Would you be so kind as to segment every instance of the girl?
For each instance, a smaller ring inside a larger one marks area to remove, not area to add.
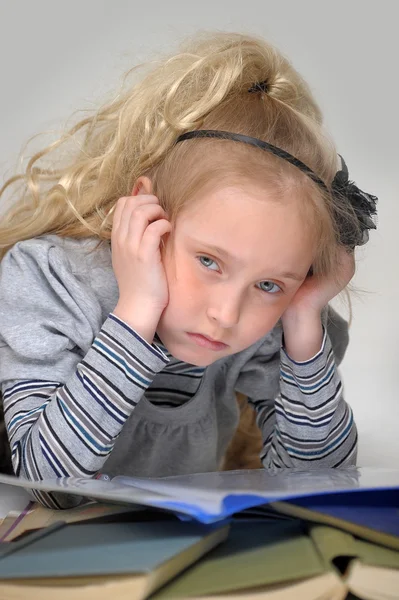
[[[17,475],[33,480],[66,476],[130,475],[157,476],[217,470],[238,423],[236,393],[244,394],[255,409],[263,440],[262,464],[272,472],[285,467],[336,467],[355,463],[357,436],[351,410],[344,400],[337,367],[347,344],[346,324],[326,305],[346,286],[354,274],[353,248],[366,240],[376,200],[348,182],[347,171],[322,129],[320,111],[304,81],[286,60],[264,41],[241,35],[217,34],[194,40],[185,51],[156,66],[140,83],[77,125],[54,144],[32,158],[25,173],[8,181],[3,189],[21,181],[20,198],[3,219],[0,229],[2,256],[0,282],[0,379],[13,466]],[[37,498],[47,506],[65,507],[73,501],[65,496],[37,493]]]

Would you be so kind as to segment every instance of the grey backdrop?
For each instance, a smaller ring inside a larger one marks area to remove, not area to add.
[[[397,175],[399,121],[398,116],[398,68],[399,46],[397,28],[398,1],[322,0],[244,0],[202,0],[197,3],[179,0],[138,2],[134,0],[72,0],[61,2],[57,0],[13,1],[0,0],[0,19],[2,32],[0,38],[0,177],[10,173],[23,143],[34,133],[59,126],[76,108],[86,108],[118,84],[122,72],[133,64],[167,50],[181,38],[199,29],[233,30],[261,34],[279,46],[308,80],[325,113],[326,122],[350,168],[351,175],[360,186],[380,197],[378,230],[367,247],[358,254],[359,264],[355,284],[361,291],[354,298],[354,318],[351,330],[351,345],[343,366],[346,395],[354,410],[360,432],[360,464],[396,466],[399,455],[399,392],[395,383],[399,368],[398,264],[397,234],[399,211]]]

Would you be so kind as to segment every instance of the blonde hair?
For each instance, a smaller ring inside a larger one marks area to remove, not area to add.
[[[73,237],[97,236],[101,240],[110,239],[113,208],[120,197],[129,195],[137,178],[143,175],[151,176],[155,192],[173,221],[188,200],[212,180],[226,181],[255,180],[270,186],[282,197],[294,193],[307,209],[306,214],[318,245],[314,269],[318,274],[335,271],[338,235],[334,218],[334,199],[297,168],[280,158],[242,143],[207,139],[186,141],[176,144],[177,137],[185,131],[202,128],[227,130],[260,138],[289,152],[306,164],[329,186],[337,169],[337,156],[334,146],[323,131],[321,113],[304,80],[278,51],[263,40],[244,35],[219,33],[198,36],[187,44],[180,53],[153,66],[142,80],[122,91],[115,100],[80,121],[55,142],[33,156],[29,161],[24,172],[9,179],[0,191],[0,196],[15,185],[18,198],[2,218],[0,229],[0,258],[15,242],[49,233]],[[267,81],[267,92],[248,93],[253,83]]]

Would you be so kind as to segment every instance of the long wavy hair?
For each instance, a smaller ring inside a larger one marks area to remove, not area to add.
[[[329,186],[337,170],[337,155],[333,144],[323,129],[321,112],[304,80],[278,51],[264,40],[241,34],[211,33],[197,36],[184,45],[179,53],[149,66],[143,77],[130,85],[128,76],[121,91],[114,100],[91,113],[30,159],[24,171],[6,180],[0,195],[11,193],[15,196],[11,206],[0,220],[0,258],[18,241],[50,233],[78,238],[96,236],[100,240],[110,240],[113,209],[119,197],[130,195],[136,179],[143,174],[152,178],[155,193],[173,222],[181,210],[201,189],[213,181],[230,182],[255,181],[272,189],[276,197],[293,197],[303,204],[303,211],[317,247],[313,268],[316,273],[327,274],[336,270],[338,233],[334,217],[334,199],[295,167],[278,157],[245,144],[227,140],[195,139],[176,144],[177,137],[186,131],[201,128],[225,130],[254,136],[286,150],[306,164]],[[267,93],[247,91],[257,82],[267,82]],[[352,219],[353,227],[358,227],[354,213],[348,206],[346,218]]]

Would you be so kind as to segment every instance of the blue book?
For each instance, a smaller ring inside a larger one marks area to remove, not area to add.
[[[349,496],[361,496],[365,499],[378,492],[383,506],[392,491],[399,492],[399,469],[355,467],[338,469],[318,469],[311,471],[295,469],[283,469],[272,475],[263,469],[193,474],[161,478],[115,477],[111,480],[98,480],[68,477],[57,479],[34,482],[11,476],[0,476],[0,482],[16,486],[54,492],[70,494],[111,502],[154,507],[192,518],[204,523],[210,523],[222,520],[244,509],[274,502],[289,502],[303,498],[312,498],[316,501],[323,497],[342,496],[344,504]]]
[[[365,539],[394,549],[399,550],[399,490],[386,490],[383,494],[379,491],[368,492],[368,494],[351,493],[345,494],[332,494],[327,496],[311,497],[306,497],[285,502],[272,503],[270,506],[280,514],[337,527]]]
[[[64,600],[76,597],[100,600],[121,597],[136,600],[144,599],[221,542],[227,537],[229,528],[226,524],[208,526],[193,522],[186,523],[176,520],[136,522],[83,522],[71,524],[57,523],[22,537],[14,542],[5,543],[0,558],[0,598],[32,598]]]

